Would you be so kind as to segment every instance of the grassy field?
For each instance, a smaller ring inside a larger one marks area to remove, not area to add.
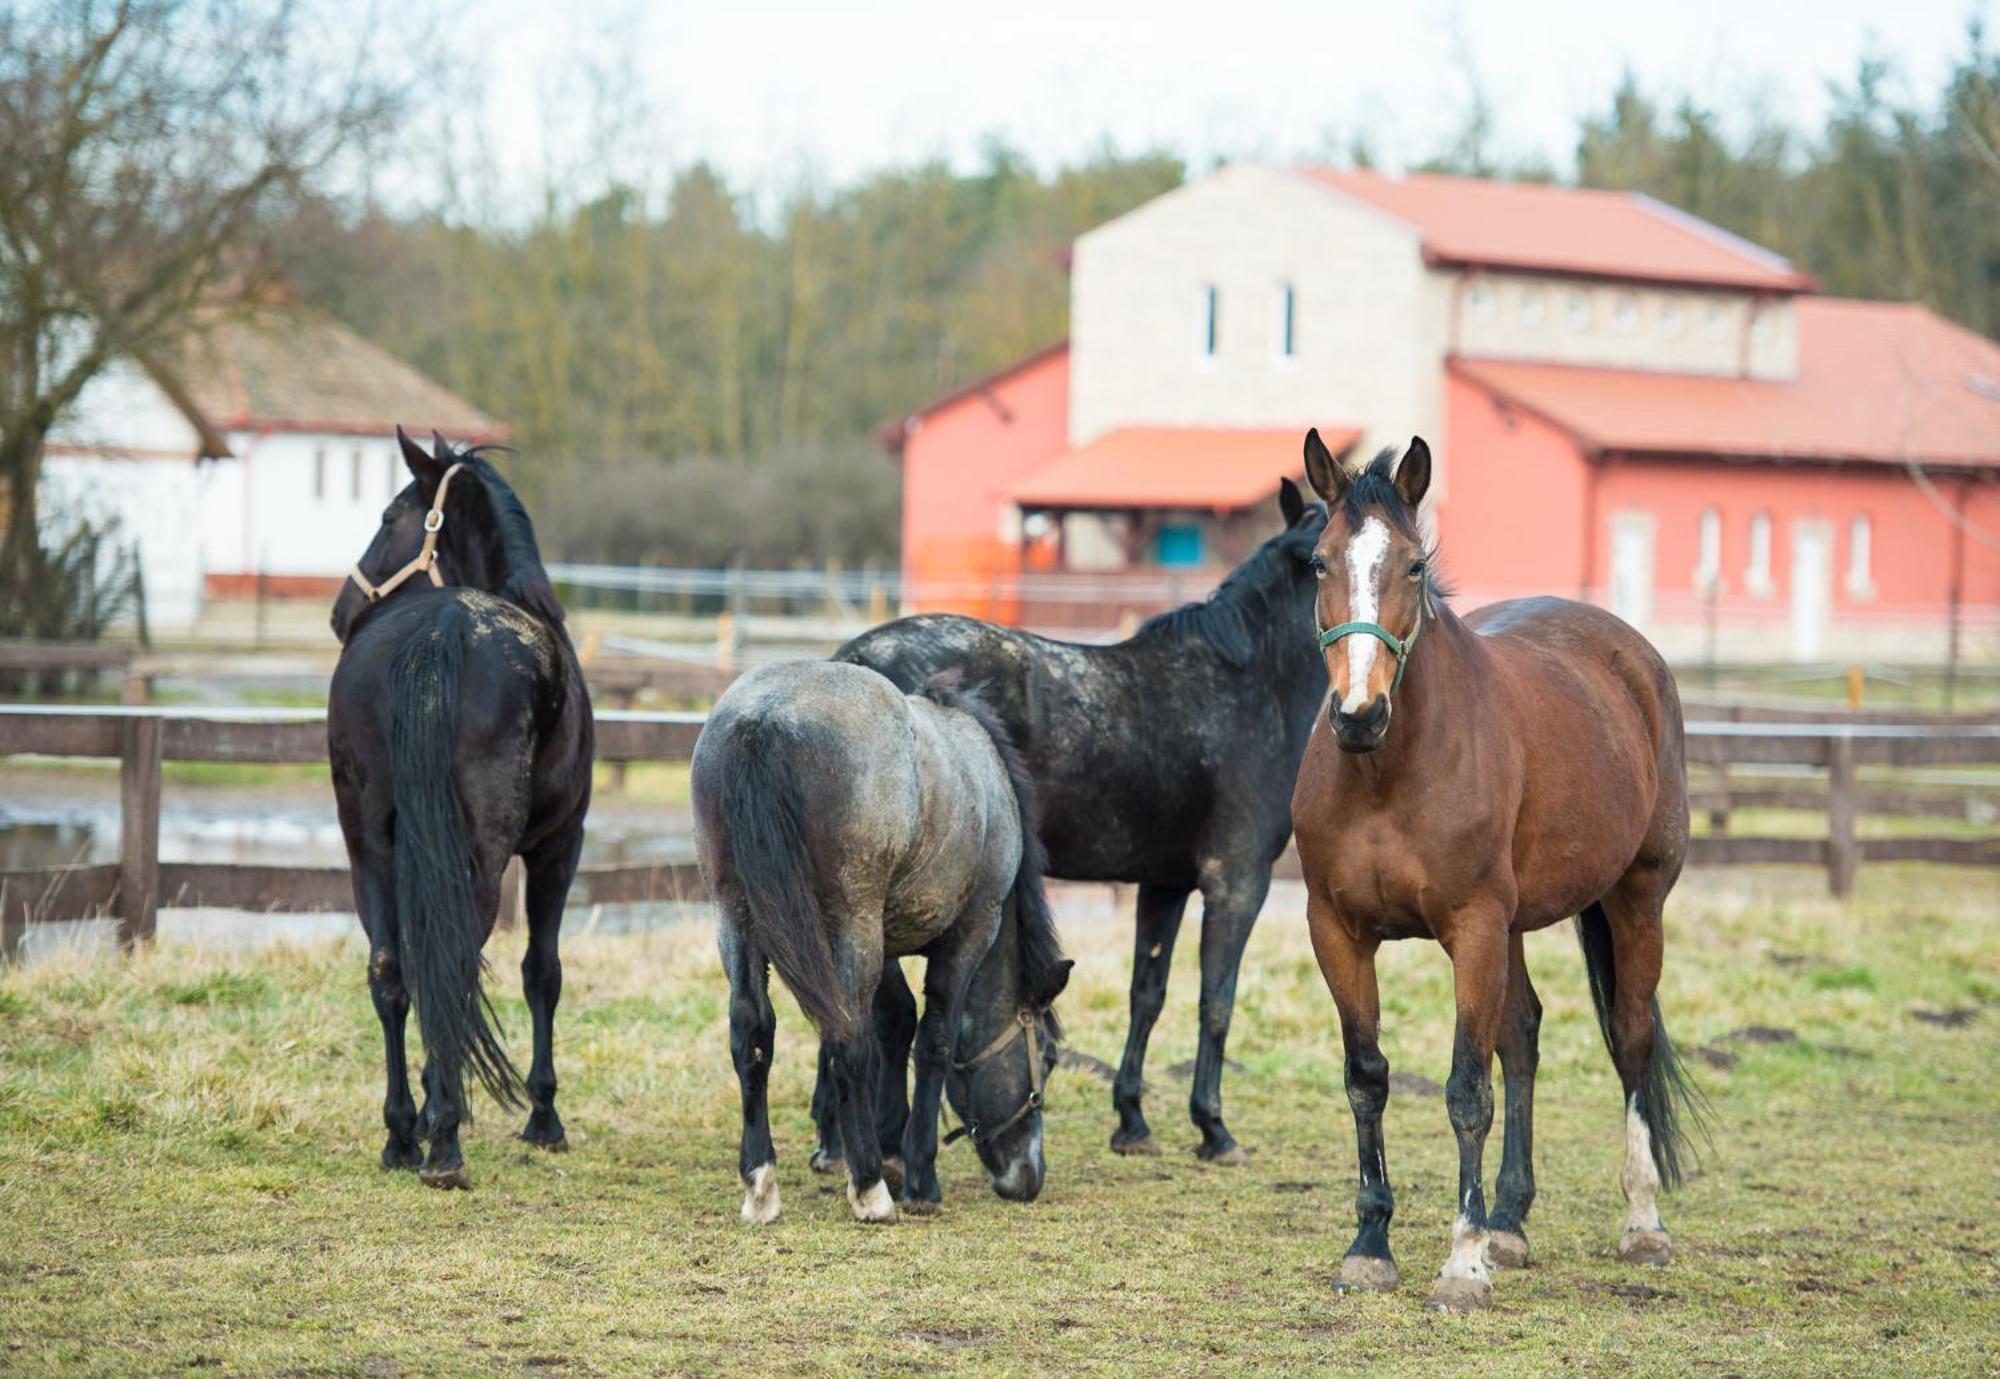
[[[485,1114],[466,1140],[475,1190],[445,1195],[379,1171],[380,1047],[357,945],[230,956],[168,948],[129,962],[51,963],[0,975],[0,1373],[430,1374],[1299,1372],[1721,1375],[1992,1374],[2000,1364],[2000,1087],[2000,882],[1994,875],[1873,867],[1850,904],[1827,901],[1817,872],[1734,872],[1692,876],[1672,906],[1665,1007],[1713,1099],[1718,1129],[1700,1175],[1665,1207],[1679,1255],[1664,1271],[1618,1265],[1620,1098],[1589,1014],[1577,953],[1566,929],[1531,937],[1528,950],[1545,1006],[1532,1267],[1499,1276],[1495,1310],[1469,1319],[1427,1314],[1422,1301],[1446,1247],[1455,1157],[1440,1097],[1400,1079],[1387,1126],[1404,1288],[1391,1296],[1338,1297],[1331,1285],[1352,1228],[1353,1144],[1332,1010],[1305,942],[1296,888],[1274,897],[1249,951],[1225,1096],[1250,1166],[1211,1170],[1185,1155],[1126,1161],[1108,1153],[1108,1088],[1085,1071],[1061,1070],[1051,1088],[1048,1191],[1028,1208],[995,1199],[962,1145],[943,1160],[946,1211],[884,1230],[851,1224],[836,1183],[806,1170],[811,1044],[786,1000],[772,1094],[787,1212],[774,1228],[741,1226],[723,988],[706,926],[572,943],[557,1048],[573,1152],[554,1158],[518,1146],[512,1115]],[[1385,1048],[1396,1072],[1441,1082],[1449,1061],[1448,967],[1436,948],[1403,943],[1384,951]],[[1079,972],[1064,1003],[1074,1050],[1114,1059],[1123,1033],[1128,929],[1077,918],[1068,929]],[[1154,1052],[1151,1118],[1163,1142],[1192,1144],[1178,1064],[1192,1055],[1196,944],[1186,941]],[[508,951],[495,954],[502,1011],[518,1046],[526,1026]]]

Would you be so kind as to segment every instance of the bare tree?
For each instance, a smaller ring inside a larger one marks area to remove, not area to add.
[[[44,442],[67,408],[114,360],[156,358],[188,334],[200,313],[256,292],[261,277],[257,237],[337,156],[389,122],[400,94],[363,42],[322,28],[293,0],[0,0],[0,473],[7,515],[0,543],[0,634],[34,630],[50,567],[37,524],[38,479]]]

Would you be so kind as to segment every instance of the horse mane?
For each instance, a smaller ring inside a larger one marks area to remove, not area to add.
[[[1290,528],[1271,537],[1226,576],[1209,597],[1155,615],[1142,623],[1134,637],[1154,635],[1182,641],[1199,640],[1211,648],[1228,666],[1239,668],[1249,664],[1257,654],[1259,637],[1273,627],[1271,600],[1281,587],[1285,561],[1290,557],[1281,547],[1301,539],[1296,528]]]
[[[505,577],[494,593],[521,607],[557,628],[567,619],[541,559],[531,519],[515,492],[486,457],[502,447],[480,444],[454,453],[446,446],[437,458],[441,464],[462,463],[478,480],[487,498],[505,569]]]
[[[1051,988],[1062,975],[1063,955],[1043,880],[1047,870],[1047,854],[1038,832],[1039,816],[1034,783],[1004,722],[976,691],[964,688],[962,669],[952,666],[929,677],[917,693],[941,706],[964,712],[977,722],[993,745],[1012,786],[1020,816],[1022,853],[1012,894],[1016,904],[1016,939],[1023,992],[1039,992]],[[1044,1015],[1051,1038],[1060,1039],[1063,1029],[1052,1005]]]
[[[1417,519],[1417,514],[1404,500],[1394,481],[1399,453],[1392,447],[1381,450],[1367,466],[1350,480],[1341,498],[1343,514],[1352,529],[1358,529],[1365,517],[1373,513],[1383,517],[1402,534],[1418,544],[1425,567],[1425,587],[1433,603],[1450,598],[1456,591],[1441,571],[1441,557],[1435,539],[1425,535]]]

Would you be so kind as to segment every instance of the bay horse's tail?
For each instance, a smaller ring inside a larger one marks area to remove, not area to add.
[[[1683,1179],[1683,1157],[1693,1158],[1688,1140],[1690,1129],[1702,1133],[1706,1117],[1706,1101],[1690,1077],[1667,1032],[1657,997],[1651,1003],[1653,1037],[1650,1056],[1638,1089],[1639,1107],[1650,1133],[1652,1157],[1663,1186],[1673,1190]],[[1589,985],[1602,1035],[1615,1060],[1613,1010],[1616,993],[1613,929],[1602,904],[1592,903],[1577,918],[1577,931],[1585,961]]]
[[[455,756],[464,649],[471,626],[464,607],[445,601],[428,623],[398,650],[390,671],[396,925],[403,978],[412,995],[426,1049],[455,1084],[468,1066],[495,1099],[508,1106],[521,1105],[521,1080],[495,1030],[496,1019],[482,986],[483,948],[492,916],[480,913],[474,881],[475,864],[464,805],[456,784]]]
[[[1061,987],[1066,967],[1044,881],[1047,865],[1046,850],[1038,834],[1038,815],[1032,779],[1003,721],[976,693],[961,689],[962,673],[954,667],[931,676],[920,692],[938,704],[967,713],[983,728],[1009,778],[1016,801],[1021,839],[1021,854],[1010,896],[1014,904],[1023,988],[1035,1006],[1048,1007]],[[1051,1035],[1060,1038],[1060,1026],[1052,1009],[1047,1011]]]
[[[717,781],[718,808],[727,827],[731,866],[743,897],[743,919],[750,939],[776,969],[802,1009],[827,1039],[840,1039],[851,1033],[857,1014],[850,1005],[813,883],[803,787],[796,759],[800,745],[786,738],[780,726],[755,716],[741,719],[732,760]]]

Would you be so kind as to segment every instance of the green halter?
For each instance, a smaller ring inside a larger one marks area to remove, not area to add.
[[[1350,634],[1364,634],[1373,636],[1385,644],[1397,660],[1397,669],[1390,692],[1392,696],[1398,691],[1407,666],[1408,656],[1422,628],[1425,608],[1420,605],[1417,623],[1406,640],[1400,639],[1379,624],[1365,621],[1351,621],[1321,632],[1318,638],[1319,646],[1324,650]],[[1428,590],[1424,601],[1428,604]]]

